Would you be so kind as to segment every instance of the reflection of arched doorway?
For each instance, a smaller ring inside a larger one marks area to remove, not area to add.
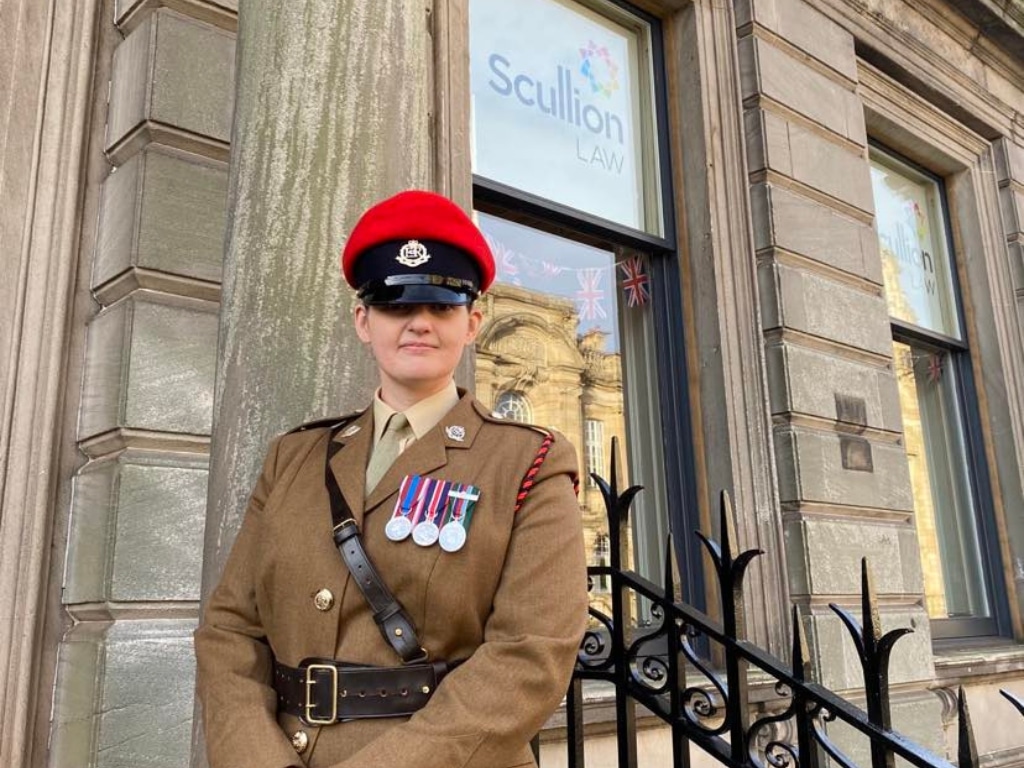
[[[504,418],[523,423],[533,423],[532,409],[528,400],[523,394],[513,391],[504,391],[498,397],[495,404],[495,411]]]

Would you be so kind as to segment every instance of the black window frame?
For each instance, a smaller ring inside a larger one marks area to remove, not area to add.
[[[680,575],[683,600],[703,609],[707,603],[702,555],[695,532],[700,526],[688,373],[684,328],[684,314],[671,167],[671,135],[669,129],[663,26],[659,18],[623,0],[602,0],[650,26],[654,126],[656,130],[656,156],[659,173],[663,234],[659,236],[607,220],[594,215],[484,177],[473,173],[473,206],[477,210],[576,241],[612,251],[625,247],[645,254],[649,261],[655,345],[654,356],[658,361],[656,382],[661,393],[661,437],[668,526]],[[581,5],[593,10],[593,6],[582,1]]]
[[[1009,637],[1012,633],[1007,591],[1004,582],[996,576],[1002,572],[1003,562],[995,516],[995,503],[989,470],[981,415],[978,406],[978,390],[974,376],[972,355],[961,287],[959,249],[953,236],[952,219],[945,179],[919,163],[879,141],[869,137],[869,149],[900,162],[936,184],[942,218],[942,230],[950,262],[950,275],[960,340],[889,316],[892,340],[947,353],[949,362],[954,368],[958,385],[955,393],[963,430],[968,481],[973,499],[985,588],[991,609],[991,617],[930,618],[932,640],[938,645],[958,645],[960,641],[988,637]]]

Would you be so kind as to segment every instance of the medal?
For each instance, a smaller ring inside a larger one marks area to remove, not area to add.
[[[430,546],[438,540],[439,536],[439,529],[435,523],[427,521],[422,521],[417,525],[413,531],[413,539],[417,545],[426,547]]]
[[[467,538],[467,530],[475,504],[481,495],[479,489],[471,485],[458,484],[448,494],[449,504],[445,517],[445,522],[439,533],[439,542],[442,549],[447,552],[455,552],[459,550],[465,545]]]
[[[466,542],[467,536],[465,528],[459,522],[448,522],[441,530],[439,534],[439,543],[441,548],[447,552],[455,552],[462,548]]]
[[[430,546],[438,540],[440,531],[439,527],[435,521],[444,516],[445,502],[449,495],[452,484],[441,480],[429,479],[425,481],[427,485],[422,495],[424,501],[421,521],[415,525],[412,532],[413,540],[420,546]]]
[[[440,529],[434,520],[444,516],[444,503],[453,484],[442,480],[427,480],[428,485],[423,495],[427,502],[424,506],[422,519],[413,529],[413,541],[423,547],[428,547],[435,542],[440,534]]]
[[[422,505],[417,503],[422,495],[423,485],[423,479],[419,476],[406,476],[402,482],[393,514],[385,526],[385,535],[392,541],[401,541],[408,537],[414,526],[415,520]]]

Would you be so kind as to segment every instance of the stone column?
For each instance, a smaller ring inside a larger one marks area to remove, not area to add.
[[[0,765],[16,767],[42,764],[33,735],[39,712],[45,710],[49,675],[42,640],[45,617],[63,421],[63,400],[68,374],[67,352],[81,222],[80,197],[87,172],[85,148],[89,134],[97,23],[100,1],[69,2],[0,2],[0,186],[0,261],[4,278],[0,283],[0,496]]]
[[[202,594],[208,595],[219,577],[269,440],[283,430],[310,418],[343,413],[366,403],[376,383],[375,369],[351,328],[352,295],[339,276],[339,252],[358,215],[372,202],[408,187],[437,188],[433,131],[435,94],[432,4],[415,2],[364,3],[357,0],[247,0],[239,14],[235,120],[232,141],[228,237],[225,261]]]

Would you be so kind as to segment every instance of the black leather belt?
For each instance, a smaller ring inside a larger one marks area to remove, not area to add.
[[[277,693],[278,710],[298,717],[307,725],[322,726],[354,719],[390,717],[411,715],[425,705],[449,670],[458,664],[438,662],[389,667],[364,666],[327,659],[308,658],[302,661],[297,669],[274,661],[274,687]]]

